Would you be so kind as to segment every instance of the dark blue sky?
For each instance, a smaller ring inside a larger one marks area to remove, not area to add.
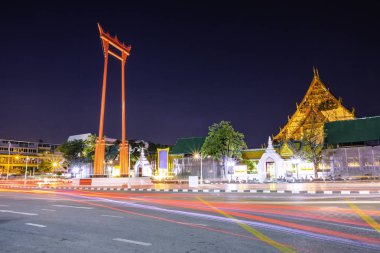
[[[16,2],[13,6],[2,5],[0,19],[2,26],[0,68],[0,81],[1,89],[0,110],[1,114],[0,137],[25,140],[42,140],[57,143],[66,140],[69,135],[98,131],[103,60],[96,22],[100,22],[106,30],[133,46],[126,66],[127,126],[127,138],[132,139],[143,139],[172,145],[178,137],[206,136],[210,124],[224,120],[231,121],[235,129],[245,134],[248,146],[252,148],[266,142],[268,136],[278,132],[279,126],[283,126],[303,97],[312,79],[312,66],[318,66],[321,77],[332,93],[343,98],[343,104],[350,109],[355,106],[357,117],[380,115],[379,91],[380,53],[379,38],[380,16],[378,12],[380,5],[378,1],[367,1],[353,4],[342,1],[295,2],[289,4],[284,1],[245,4],[234,1],[187,1],[152,3],[137,1],[125,1],[121,4],[111,3],[61,3],[21,5]],[[110,137],[120,138],[120,64],[114,59],[110,61],[107,96],[105,134]]]

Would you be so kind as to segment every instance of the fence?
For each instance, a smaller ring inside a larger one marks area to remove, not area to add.
[[[200,176],[201,172],[201,159],[195,159],[192,157],[186,157],[184,158],[178,158],[173,160],[173,174],[178,178],[186,178],[189,176]],[[214,179],[223,178],[224,173],[224,168],[222,164],[215,160],[211,158],[202,158],[202,175],[204,179]]]
[[[380,146],[363,146],[361,147],[341,147],[334,149],[327,149],[323,151],[321,167],[320,169],[327,171],[334,175],[343,177],[362,176],[380,176]]]

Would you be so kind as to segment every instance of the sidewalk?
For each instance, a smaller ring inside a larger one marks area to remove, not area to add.
[[[0,188],[21,188],[44,189],[80,190],[109,191],[117,191],[160,192],[184,192],[215,193],[276,193],[299,194],[376,194],[380,194],[380,182],[342,182],[338,183],[334,182],[320,182],[316,183],[279,183],[257,184],[204,184],[192,189],[188,184],[156,184],[149,186],[134,186],[132,189],[127,186],[119,187],[109,187],[105,186],[99,187],[84,186],[74,187],[69,184],[51,185],[29,186],[6,184],[8,185],[0,185]]]

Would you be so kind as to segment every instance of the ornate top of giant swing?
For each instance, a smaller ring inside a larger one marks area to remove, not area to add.
[[[342,105],[342,100],[334,97],[321,80],[319,76],[318,70],[314,67],[314,76],[309,88],[305,96],[299,105],[296,105],[297,108],[295,113],[289,118],[284,128],[280,128],[280,132],[274,137],[274,141],[279,142],[284,142],[290,140],[302,140],[306,131],[313,129],[318,132],[318,139],[321,143],[323,140],[323,127],[324,123],[333,121],[354,119],[354,108],[351,112]]]

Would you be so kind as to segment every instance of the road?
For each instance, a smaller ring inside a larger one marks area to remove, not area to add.
[[[380,180],[366,181],[359,181],[340,181],[334,182],[330,181],[322,182],[294,183],[231,183],[203,184],[198,186],[197,189],[210,190],[244,190],[265,190],[296,191],[367,191],[380,193]],[[29,179],[25,181],[20,179],[6,180],[0,180],[0,186],[21,186],[40,187],[70,187],[74,186],[68,179],[64,180],[60,179],[43,178],[45,179]],[[134,188],[149,188],[158,190],[161,189],[189,189],[189,185],[186,183],[181,184],[167,183],[156,183],[152,185],[130,186]],[[115,186],[110,186],[104,185],[104,187],[113,187]],[[82,187],[87,187],[87,185],[82,185]],[[128,187],[126,184],[124,188]]]
[[[264,252],[380,252],[380,195],[350,195],[346,196],[336,195],[307,195],[225,193],[221,194],[131,192],[18,189],[0,189],[0,252],[93,252]]]

